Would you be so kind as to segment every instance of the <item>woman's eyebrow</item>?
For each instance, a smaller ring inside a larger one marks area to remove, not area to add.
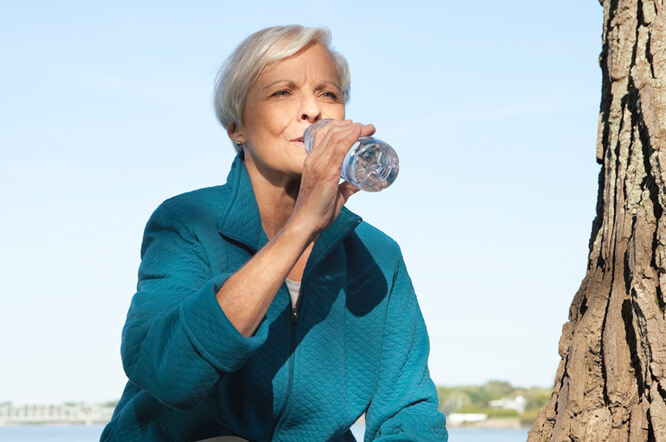
[[[268,89],[276,84],[283,82],[286,82],[289,87],[294,87],[295,85],[296,84],[292,81],[283,79],[279,79],[279,80],[274,81],[267,85],[262,88],[263,90]]]
[[[339,90],[341,90],[341,88],[336,82],[332,81],[323,81],[314,89],[316,90],[320,90],[326,87],[327,86],[331,86],[331,85],[335,87]]]
[[[268,89],[279,83],[285,82],[287,86],[291,87],[295,87],[295,82],[291,80],[282,79],[278,79],[268,84],[261,89],[264,90]],[[328,86],[333,86],[340,90],[342,89],[337,82],[331,81],[323,81],[318,84],[315,90],[320,90]]]

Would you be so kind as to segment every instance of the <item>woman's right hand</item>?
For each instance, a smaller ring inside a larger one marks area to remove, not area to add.
[[[334,222],[347,199],[359,189],[348,183],[339,183],[342,163],[347,152],[359,137],[374,134],[375,126],[338,120],[330,123],[316,133],[312,152],[305,158],[299,192],[290,219],[277,234],[242,267],[226,281],[217,293],[217,300],[228,319],[243,336],[251,336],[257,329],[285,278],[294,267],[308,247],[326,227]]]
[[[313,239],[323,230],[334,222],[349,197],[360,189],[345,181],[340,183],[342,164],[347,153],[354,144],[360,137],[372,135],[375,131],[375,127],[371,124],[367,125],[346,120],[334,120],[317,130],[314,139],[312,151],[307,157],[304,162],[299,192],[292,215],[291,219],[310,232]]]

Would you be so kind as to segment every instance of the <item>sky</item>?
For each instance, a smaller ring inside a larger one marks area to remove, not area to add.
[[[470,385],[501,378],[519,386],[552,386],[559,358],[556,346],[572,300],[585,273],[600,167],[594,159],[602,76],[599,65],[603,11],[597,0],[538,2],[523,0],[460,2],[456,1],[364,2],[127,2],[14,2],[1,6],[0,21],[0,307],[0,402],[41,403],[119,399],[126,380],[119,354],[121,331],[135,286],[143,228],[153,210],[165,199],[185,191],[224,183],[235,151],[212,111],[212,86],[219,66],[244,37],[266,26],[295,23],[331,29],[333,47],[347,58],[351,73],[351,96],[346,117],[377,126],[377,136],[393,145],[400,158],[400,173],[394,185],[381,193],[355,193],[346,206],[399,242],[428,328],[430,340],[429,372],[437,385]]]

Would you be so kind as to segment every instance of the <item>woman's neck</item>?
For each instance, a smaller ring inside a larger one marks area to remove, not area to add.
[[[274,235],[278,233],[287,222],[291,215],[299,192],[300,180],[300,176],[268,176],[260,171],[254,162],[246,156],[244,161],[253,189],[261,217],[262,226],[268,238],[271,239]]]

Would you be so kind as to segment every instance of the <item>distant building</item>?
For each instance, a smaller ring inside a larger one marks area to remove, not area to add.
[[[489,406],[493,408],[512,410],[518,411],[518,414],[523,414],[525,410],[527,403],[527,399],[520,395],[513,398],[502,398],[497,400],[493,400],[489,402]]]

